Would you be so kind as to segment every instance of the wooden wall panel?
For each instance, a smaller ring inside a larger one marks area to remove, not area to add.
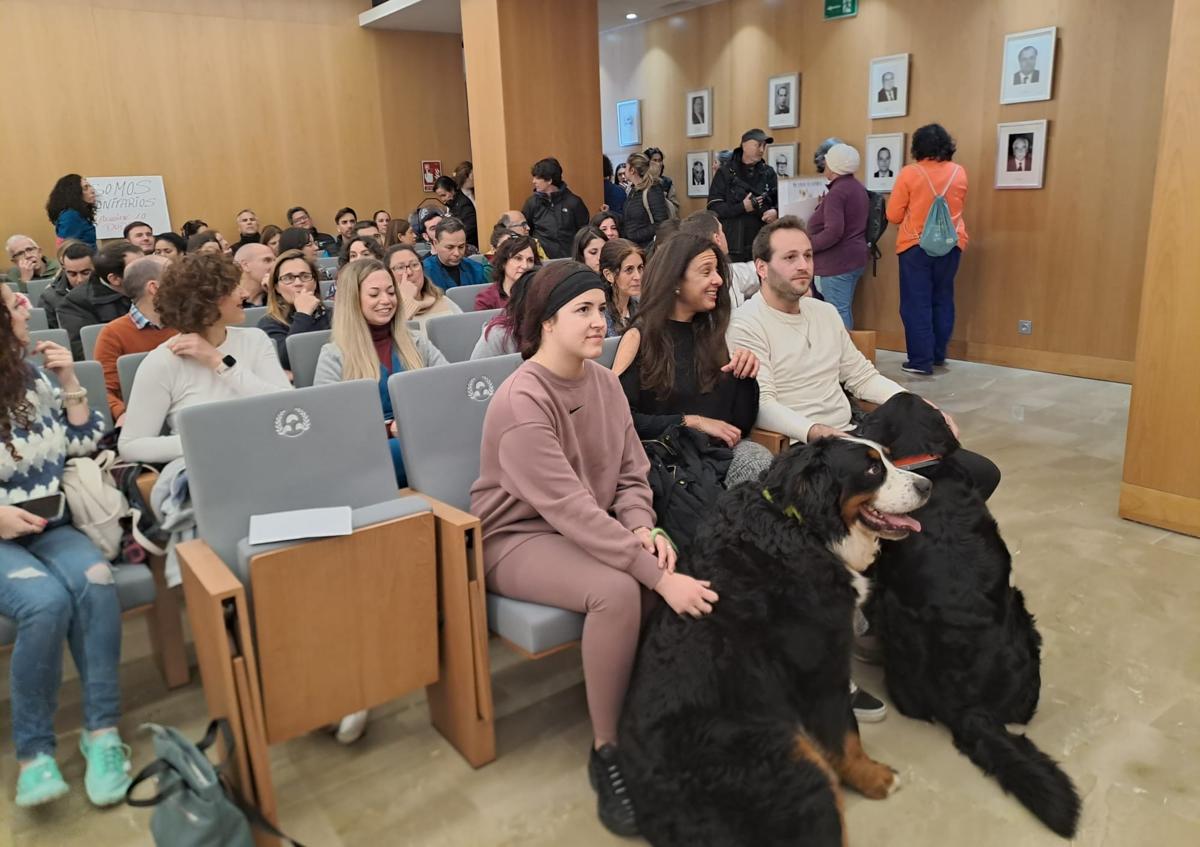
[[[1170,42],[1162,133],[1157,149],[1158,170],[1154,182],[1153,211],[1151,215],[1121,499],[1121,514],[1125,517],[1200,536],[1200,444],[1196,438],[1196,422],[1200,417],[1200,391],[1197,387],[1196,364],[1200,359],[1200,335],[1197,331],[1200,301],[1191,232],[1200,225],[1200,175],[1193,166],[1196,139],[1200,132],[1200,55],[1195,46],[1200,37],[1200,1],[1177,0]]]
[[[381,206],[404,214],[422,200],[420,159],[441,159],[447,171],[471,152],[459,36],[364,30],[356,22],[362,0],[223,0],[199,4],[182,0],[0,0],[6,49],[4,77],[31,107],[30,120],[16,123],[6,116],[0,139],[0,157],[8,177],[0,197],[0,233],[25,232],[52,248],[54,235],[42,208],[56,178],[71,171],[97,175],[163,174],[174,226],[198,216],[232,237],[236,210],[255,207],[262,223],[282,224],[286,207],[304,203],[323,230],[332,230],[334,210],[349,204],[365,217]]]
[[[744,129],[766,125],[767,78],[796,70],[801,73],[800,127],[771,131],[777,142],[799,142],[800,172],[812,173],[812,151],[823,138],[836,134],[863,151],[867,133],[910,132],[927,122],[940,121],[956,137],[959,161],[971,178],[966,215],[971,241],[958,276],[955,352],[967,358],[1129,382],[1132,370],[1145,247],[1171,10],[1171,0],[1071,2],[1067,0],[903,0],[862,0],[857,18],[826,23],[819,3],[727,0],[677,15],[600,35],[602,120],[606,151],[618,163],[636,149],[617,146],[615,102],[629,97],[642,99],[643,144],[664,148],[668,173],[678,181],[684,213],[704,207],[704,201],[684,197],[683,172],[687,150],[733,148]],[[1049,25],[1059,26],[1053,100],[1037,103],[999,105],[1000,57],[1005,33]],[[996,123],[1039,118],[1050,120],[1045,189],[1033,191],[993,190]],[[856,323],[880,331],[880,346],[902,350],[893,226],[885,236],[878,277],[865,276],[856,303]],[[909,116],[872,121],[867,118],[867,73],[871,57],[911,52]],[[712,86],[714,136],[700,139],[685,138],[684,92]],[[1034,320],[1033,336],[1017,335],[1018,319]]]

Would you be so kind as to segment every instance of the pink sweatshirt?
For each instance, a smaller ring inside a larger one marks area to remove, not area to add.
[[[656,525],[648,479],[649,462],[636,435],[627,403],[617,377],[608,369],[589,360],[581,379],[567,380],[528,360],[498,390],[487,411],[482,436],[480,476],[471,489],[471,511],[482,520],[486,571],[527,540],[548,533],[559,533],[602,562],[630,574],[649,589],[663,576],[655,556],[646,551],[631,530]]]

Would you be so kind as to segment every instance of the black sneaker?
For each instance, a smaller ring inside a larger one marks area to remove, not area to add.
[[[624,837],[634,837],[639,835],[634,807],[620,767],[618,748],[612,744],[605,744],[598,750],[592,749],[589,759],[589,780],[598,797],[598,816],[602,824],[613,834]]]
[[[907,373],[928,376],[933,376],[933,369],[929,369],[919,368],[907,361],[901,364],[901,370]]]
[[[880,722],[886,718],[888,710],[886,704],[866,691],[860,688],[852,680],[851,685],[851,703],[856,719],[861,722]]]

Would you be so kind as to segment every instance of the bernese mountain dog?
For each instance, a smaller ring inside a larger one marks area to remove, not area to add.
[[[897,773],[864,753],[850,703],[850,657],[853,613],[866,588],[862,572],[873,562],[881,539],[899,539],[920,528],[907,514],[925,504],[932,486],[926,478],[894,467],[878,445],[855,438],[835,438],[794,446],[779,456],[759,481],[744,483],[719,499],[712,522],[698,532],[693,553],[683,570],[710,582],[721,598],[705,618],[680,617],[661,603],[647,622],[620,725],[620,760],[642,835],[658,847],[770,847],[774,845],[845,845],[841,787],[845,783],[870,798],[884,799],[899,786]]]
[[[995,520],[954,455],[959,445],[940,412],[914,394],[898,394],[869,415],[857,432],[885,446],[896,463],[904,465],[909,457],[936,458],[918,471],[934,483],[930,501],[913,515],[924,528],[906,539],[885,542],[871,573],[875,583],[865,611],[882,645],[888,693],[901,714],[942,724],[950,730],[956,747],[1056,833],[1069,839],[1076,831],[1081,802],[1070,778],[1025,736],[1008,732],[1006,724],[1027,724],[1033,717],[1039,700],[1041,639],[1019,589],[1011,583],[1011,559]]]

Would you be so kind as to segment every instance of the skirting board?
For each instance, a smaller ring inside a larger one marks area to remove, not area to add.
[[[956,359],[1128,384],[1133,380],[1134,362],[1075,354],[952,340],[948,346],[948,357]],[[905,345],[903,332],[877,330],[877,348],[904,353]]]
[[[1119,514],[1122,518],[1172,531],[1200,537],[1200,499],[1193,498],[1122,482],[1120,491]]]

